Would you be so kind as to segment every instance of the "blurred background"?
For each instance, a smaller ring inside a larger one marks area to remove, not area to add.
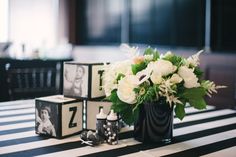
[[[170,50],[185,56],[191,55],[204,48],[205,52],[201,57],[201,66],[205,72],[205,78],[213,80],[217,83],[227,85],[227,89],[222,90],[211,103],[219,107],[235,107],[236,101],[236,0],[134,0],[0,0],[0,58],[1,70],[0,78],[3,83],[0,84],[0,89],[6,89],[6,91],[2,91],[0,95],[0,101],[4,101],[12,99],[23,99],[25,94],[15,98],[12,96],[14,92],[12,82],[18,82],[17,87],[27,85],[27,89],[38,81],[29,78],[28,81],[22,73],[26,73],[25,70],[20,72],[23,77],[10,75],[18,80],[9,78],[9,72],[13,67],[18,68],[26,61],[25,69],[29,65],[34,65],[30,61],[34,62],[37,61],[36,65],[39,65],[38,70],[43,67],[41,61],[48,62],[52,61],[57,63],[50,63],[52,69],[54,69],[56,76],[62,75],[64,61],[73,60],[81,62],[98,62],[122,60],[126,57],[119,49],[120,43],[127,43],[133,46],[137,46],[141,49],[150,46],[157,48],[161,53]],[[45,77],[45,82],[49,82],[46,78],[53,76],[54,72],[49,75],[47,69],[50,65],[44,65],[45,76],[39,75],[41,79]],[[59,77],[56,84],[57,87],[54,93],[62,93],[61,85],[63,79]],[[35,72],[35,79],[39,73]],[[46,83],[41,83],[42,88]],[[55,81],[51,80],[53,85]],[[56,74],[57,70],[60,74]]]

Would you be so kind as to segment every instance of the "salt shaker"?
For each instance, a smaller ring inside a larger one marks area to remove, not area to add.
[[[118,144],[118,129],[119,131],[118,123],[118,119],[116,113],[115,114],[113,110],[112,109],[110,113],[107,117],[107,143],[113,145]]]
[[[106,138],[106,122],[107,116],[103,111],[103,109],[101,109],[99,113],[99,114],[96,115],[97,122],[96,123],[96,131],[97,135],[98,135],[103,139],[105,140]]]

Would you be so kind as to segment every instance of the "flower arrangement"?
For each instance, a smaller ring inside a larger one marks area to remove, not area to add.
[[[112,109],[120,114],[124,122],[130,125],[137,119],[139,111],[140,105],[146,102],[153,102],[161,100],[173,107],[177,117],[182,120],[185,115],[185,106],[187,102],[196,109],[206,109],[206,103],[203,97],[206,95],[211,96],[211,94],[220,88],[224,88],[226,86],[216,86],[215,83],[208,80],[201,80],[202,72],[199,67],[199,55],[203,52],[201,51],[187,59],[174,54],[169,51],[163,55],[160,55],[156,49],[146,48],[142,56],[138,54],[138,48],[132,47],[132,48],[124,44],[120,47],[132,55],[131,59],[114,63],[106,66],[105,68],[104,81],[104,89],[108,100],[112,101]]]

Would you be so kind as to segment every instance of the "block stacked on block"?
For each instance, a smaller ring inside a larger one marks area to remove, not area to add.
[[[102,87],[103,85],[102,76],[104,71],[102,63],[79,63],[74,61],[72,62],[64,62],[63,83],[63,95],[58,95],[46,97],[38,98],[36,100],[36,133],[40,134],[45,134],[53,137],[60,138],[66,137],[66,136],[79,133],[84,129],[87,130],[96,130],[96,116],[99,112],[102,107],[104,112],[107,115],[110,111],[111,103],[103,100],[105,97],[105,93]],[[41,114],[41,109],[45,106],[49,106],[50,110],[46,116],[51,121],[47,121],[44,127],[40,123],[43,119],[39,117],[47,114],[47,107]]]
[[[71,62],[65,62],[64,65],[64,78],[63,76],[64,81],[64,85],[63,92],[64,96],[69,97],[88,100],[100,98],[106,97],[103,89],[102,88],[102,76],[104,71],[103,68],[103,64],[99,63],[87,64],[83,63]]]
[[[62,138],[71,135],[76,134],[82,131],[83,129],[83,101],[70,98],[67,98],[62,95],[55,95],[53,96],[43,97],[35,99],[36,115],[35,113],[36,117],[35,123],[36,121],[35,129],[37,134],[50,136],[58,138]]]

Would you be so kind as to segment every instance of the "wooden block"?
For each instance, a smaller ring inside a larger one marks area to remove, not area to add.
[[[51,137],[62,138],[72,135],[76,134],[82,131],[83,127],[83,101],[65,97],[61,95],[53,95],[55,96],[50,96],[46,97],[36,98],[35,103],[36,112],[35,117],[36,121],[35,122],[35,129],[37,134],[49,136]]]
[[[103,101],[86,101],[86,115],[87,115],[85,120],[86,124],[86,129],[89,130],[95,130],[96,128],[96,116],[99,112],[102,107],[105,114],[107,114],[111,111],[110,110],[112,104],[111,102]]]
[[[104,72],[102,63],[91,63],[89,64],[73,62],[65,62],[64,65],[64,74],[63,79],[64,77],[63,84],[63,95],[68,97],[75,98],[80,98],[90,100],[105,97],[105,93],[103,89],[102,88],[103,83],[102,78],[103,72]]]

